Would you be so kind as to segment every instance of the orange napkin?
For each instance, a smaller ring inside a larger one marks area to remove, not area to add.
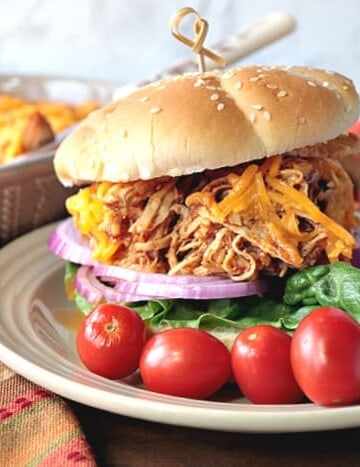
[[[28,381],[15,373],[0,362],[0,466],[8,466],[61,467],[74,465],[79,466],[96,467],[96,461],[79,423],[64,399]]]

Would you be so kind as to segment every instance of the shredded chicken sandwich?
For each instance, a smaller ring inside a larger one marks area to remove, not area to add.
[[[214,72],[173,78],[144,87],[90,115],[61,146],[55,157],[55,166],[59,179],[66,185],[86,185],[67,201],[67,209],[73,217],[75,227],[91,248],[95,260],[140,271],[174,275],[225,276],[237,281],[252,281],[264,274],[284,276],[289,269],[302,269],[323,260],[334,262],[340,260],[350,261],[355,241],[350,231],[355,225],[352,181],[341,163],[346,156],[360,153],[360,143],[357,137],[345,133],[347,129],[357,118],[359,109],[358,97],[351,81],[338,74],[322,70],[297,67],[247,67],[224,73]]]
[[[351,258],[354,239],[346,229],[354,227],[352,183],[340,164],[333,160],[284,156],[274,156],[258,164],[251,163],[234,167],[178,177],[163,177],[146,181],[112,184],[105,182],[93,184],[67,200],[67,207],[79,231],[88,241],[94,251],[94,260],[144,271],[174,274],[215,275],[228,275],[237,280],[253,280],[261,271],[282,276],[289,267],[299,269],[314,264],[325,251],[329,261]]]

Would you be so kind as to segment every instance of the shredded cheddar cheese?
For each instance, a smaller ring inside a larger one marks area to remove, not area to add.
[[[243,173],[241,177],[238,177],[234,174],[229,174],[230,182],[233,182],[233,191],[226,198],[226,200],[222,200],[217,206],[220,212],[220,216],[224,219],[232,212],[238,212],[247,205],[250,200],[246,200],[245,194],[250,187],[253,182],[258,169],[256,165],[249,165]],[[241,205],[241,201],[246,204],[243,206]]]
[[[106,231],[106,226],[103,221],[112,215],[112,210],[101,201],[101,196],[110,184],[103,182],[104,183],[95,184],[79,190],[77,194],[67,199],[66,203],[66,207],[69,213],[73,216],[78,230],[82,235],[90,239],[91,244],[91,236],[95,239],[92,246],[94,246],[93,255],[94,259],[105,263],[109,263],[116,252],[118,248],[119,244],[118,240],[110,237]]]
[[[272,251],[276,255],[274,248],[276,246],[282,257],[286,256],[289,263],[297,267],[301,267],[302,259],[300,252],[300,245],[313,239],[320,231],[325,233],[327,238],[326,253],[331,262],[338,260],[340,256],[351,258],[354,242],[354,238],[348,231],[325,214],[302,192],[291,186],[281,179],[280,172],[282,157],[278,155],[270,158],[259,166],[251,164],[239,175],[233,173],[228,176],[229,183],[232,187],[221,201],[217,202],[213,193],[194,193],[187,198],[188,205],[204,201],[212,217],[221,223],[226,222],[231,214],[241,214],[244,219],[254,219],[263,227],[263,241],[268,243]],[[299,217],[307,219],[316,225],[314,232],[300,231],[299,226]]]

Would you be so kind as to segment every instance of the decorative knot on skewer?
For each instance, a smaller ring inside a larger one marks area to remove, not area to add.
[[[206,71],[204,58],[205,56],[219,65],[219,66],[224,67],[226,63],[224,59],[210,50],[204,47],[204,43],[206,38],[209,26],[207,21],[200,16],[192,7],[184,7],[176,12],[170,19],[170,26],[172,35],[178,40],[190,48],[197,54],[199,70],[202,73]],[[186,36],[179,31],[180,24],[185,17],[190,15],[195,15],[194,30],[195,37],[192,39]]]

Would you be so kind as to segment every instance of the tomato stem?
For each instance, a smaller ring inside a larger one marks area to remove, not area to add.
[[[117,324],[112,322],[111,323],[107,323],[105,326],[105,329],[107,333],[112,333],[116,331],[117,329]]]

